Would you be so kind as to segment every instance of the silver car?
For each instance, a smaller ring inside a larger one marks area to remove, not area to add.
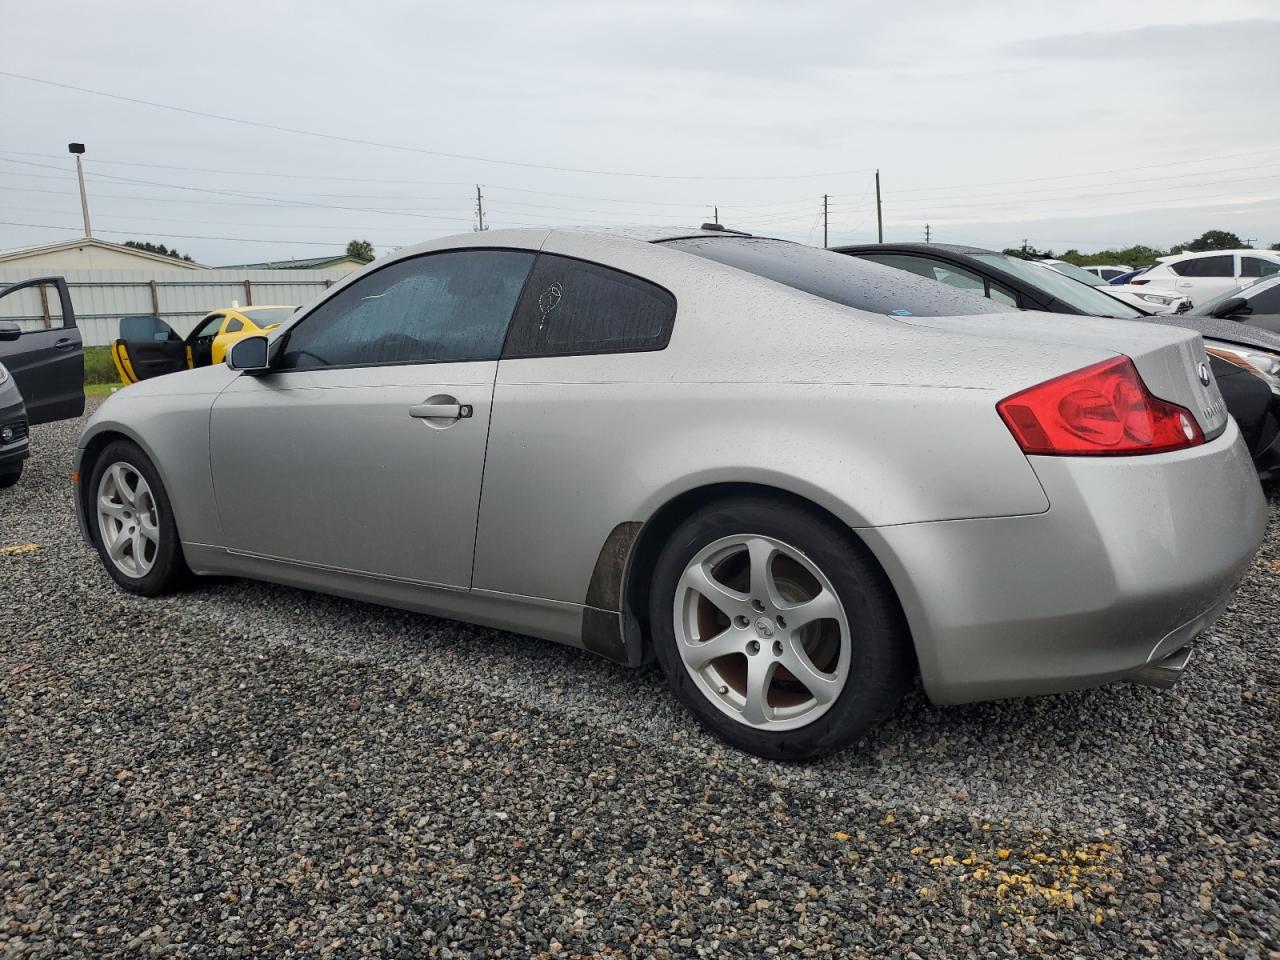
[[[1141,324],[1020,313],[928,280],[812,247],[712,230],[599,232],[555,229],[472,233],[407,248],[347,278],[270,335],[237,342],[227,364],[159,377],[124,389],[100,406],[81,434],[74,473],[82,530],[119,586],[150,597],[174,589],[188,573],[244,576],[478,623],[577,646],[631,666],[656,657],[680,701],[712,732],[769,758],[804,758],[841,748],[890,711],[916,675],[937,703],[1055,692],[1122,679],[1167,685],[1184,668],[1192,641],[1218,617],[1261,541],[1266,506],[1236,425],[1226,414],[1196,333]]]

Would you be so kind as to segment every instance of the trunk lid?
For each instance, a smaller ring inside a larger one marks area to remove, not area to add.
[[[1103,350],[1130,357],[1151,394],[1186,408],[1196,419],[1207,440],[1218,436],[1226,429],[1228,412],[1211,370],[1201,336],[1191,329],[1145,322],[1069,315],[1022,312],[1009,314],[950,317],[901,318],[898,322],[915,326],[930,327],[1006,341],[1015,340],[1041,345],[1055,344]]]

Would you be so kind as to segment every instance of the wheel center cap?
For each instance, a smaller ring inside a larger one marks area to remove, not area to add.
[[[757,633],[761,638],[768,639],[773,637],[775,632],[775,627],[773,621],[766,617],[762,616],[756,619],[755,626]]]

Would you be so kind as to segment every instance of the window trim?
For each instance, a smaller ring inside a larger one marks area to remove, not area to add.
[[[526,278],[525,284],[517,300],[500,356],[501,361],[518,360],[560,359],[570,357],[619,355],[623,354],[660,352],[669,346],[679,310],[679,300],[671,290],[651,278],[608,264],[582,257],[546,250],[539,250]],[[631,347],[615,349],[598,349],[549,353],[515,354],[509,352],[512,336],[517,326],[516,315],[524,301],[528,288],[528,283],[543,256],[553,257],[585,264],[628,277],[660,290],[671,298],[672,308],[670,321],[665,324],[660,344],[652,346]]]
[[[513,323],[515,312],[523,297],[528,280],[537,261],[540,251],[525,248],[494,246],[468,246],[429,251],[396,259],[367,272],[361,272],[352,277],[350,281],[334,288],[328,295],[290,325],[272,346],[272,359],[283,356],[295,331],[325,305],[355,284],[394,266],[449,253],[481,252],[521,253],[532,256],[530,265],[506,323],[506,327],[497,357],[457,358],[433,360],[424,359],[370,363],[336,364],[319,367],[295,368],[271,368],[268,375],[315,373],[320,371],[415,366],[432,366],[451,363],[494,362],[501,360]]]

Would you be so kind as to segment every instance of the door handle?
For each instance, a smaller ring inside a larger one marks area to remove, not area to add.
[[[74,338],[62,338],[55,341],[53,345],[56,350],[67,350],[73,348],[75,344]]]
[[[454,420],[470,418],[473,412],[472,406],[468,404],[461,404],[451,400],[433,400],[409,407],[409,413],[410,417],[425,419],[443,419]]]

